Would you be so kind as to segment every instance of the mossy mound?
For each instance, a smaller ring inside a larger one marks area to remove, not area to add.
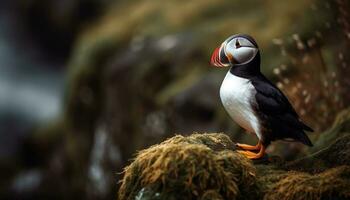
[[[167,140],[160,144],[139,152],[134,162],[125,169],[125,175],[119,191],[119,199],[151,199],[236,199],[243,196],[243,191],[251,190],[249,195],[244,197],[253,199],[255,185],[255,169],[251,161],[239,154],[229,149],[233,144],[225,134],[195,134],[188,137],[176,136]]]

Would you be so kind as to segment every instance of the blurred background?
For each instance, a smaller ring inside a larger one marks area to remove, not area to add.
[[[166,0],[117,0],[0,0],[0,170],[0,199],[116,199],[121,173],[137,151],[177,134],[189,135],[193,132],[225,132],[235,141],[253,144],[257,141],[233,123],[223,109],[218,94],[220,85],[228,69],[217,69],[209,66],[210,52],[230,35],[238,33],[251,34],[257,41],[261,50],[263,72],[284,91],[302,118],[317,131],[309,134],[312,140],[316,141],[324,131],[331,127],[335,118],[350,106],[350,68],[349,63],[350,31],[349,0],[298,0],[290,1],[268,0],[263,1],[253,0]],[[307,150],[300,144],[279,142],[269,147],[269,152],[289,160],[306,154]]]

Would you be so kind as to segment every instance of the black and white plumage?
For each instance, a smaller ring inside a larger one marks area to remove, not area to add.
[[[272,141],[282,139],[291,139],[302,142],[304,145],[312,146],[311,142],[304,131],[313,131],[310,127],[303,123],[298,115],[288,100],[283,93],[260,72],[260,53],[257,44],[253,38],[247,35],[239,34],[230,37],[222,43],[220,47],[216,48],[211,58],[211,64],[217,67],[231,67],[223,82],[220,89],[220,97],[224,107],[232,119],[248,132],[256,134],[259,140],[258,146],[243,145],[239,146],[246,150],[260,150],[258,154],[250,152],[243,152],[244,154],[253,159],[263,156],[265,149]]]

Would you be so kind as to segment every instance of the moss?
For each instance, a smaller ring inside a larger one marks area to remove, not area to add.
[[[286,171],[286,170],[281,169],[273,165],[269,165],[263,164],[265,165],[258,165],[256,166],[257,174],[257,184],[261,193],[264,194],[271,190],[274,185],[275,184],[279,181],[287,176]]]
[[[350,132],[350,108],[346,109],[345,109],[338,113],[338,114],[331,127],[323,133],[320,136],[317,140],[315,144],[315,148],[312,148],[312,152],[314,152],[318,151],[334,141],[338,138]]]
[[[125,168],[125,174],[119,192],[119,199],[134,199],[140,192],[143,188],[148,187],[152,188],[153,194],[157,194],[162,199],[169,199],[173,198],[178,199],[191,199],[195,198],[200,199],[235,199],[243,196],[243,191],[248,191],[248,187],[251,191],[255,188],[255,169],[251,161],[230,149],[233,144],[224,134],[195,134],[189,137],[177,136],[169,139],[162,143],[139,152],[134,161],[129,166]],[[254,198],[247,195],[246,198]],[[257,193],[251,192],[252,195]]]
[[[179,135],[175,136],[149,148],[141,151],[137,154],[135,160],[124,170],[124,177],[119,192],[119,199],[137,199],[141,200],[150,199],[346,199],[350,197],[350,166],[348,149],[350,149],[350,135],[338,139],[328,147],[317,153],[293,162],[285,162],[281,158],[273,156],[263,162],[254,163],[235,151],[234,144],[227,135],[220,133],[201,134],[195,133],[186,137]]]
[[[338,114],[334,122],[330,128],[320,135],[320,136],[315,143],[315,147],[311,148],[308,156],[304,157],[288,163],[285,165],[286,169],[291,170],[295,170],[316,173],[324,171],[330,168],[339,166],[344,165],[350,165],[350,151],[349,153],[350,145],[350,110],[346,109]]]
[[[312,200],[321,199],[350,199],[350,178],[350,166],[340,166],[342,167],[337,167],[316,175],[311,175],[307,173],[296,172],[292,171],[287,173],[288,175],[277,183],[264,197],[264,199],[276,199],[295,200],[308,199]]]
[[[328,147],[321,150],[311,155],[301,159],[291,162],[286,165],[287,169],[291,169],[295,170],[311,172],[313,173],[320,172],[333,167],[344,165],[350,165],[350,134],[346,134],[345,136],[339,138]]]
[[[181,136],[183,135],[178,135],[167,140],[162,143],[163,144],[181,144],[185,143],[194,144],[202,144],[207,146],[213,150],[218,151],[226,149],[231,149],[231,150],[235,149],[235,145],[226,134],[222,133],[206,133],[202,134],[198,133],[195,133],[187,137]]]

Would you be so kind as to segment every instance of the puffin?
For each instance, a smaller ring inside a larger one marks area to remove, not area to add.
[[[259,159],[264,157],[266,148],[270,145],[272,141],[278,140],[295,141],[300,142],[308,146],[314,146],[304,131],[313,132],[313,129],[303,122],[287,98],[278,87],[277,87],[260,72],[260,52],[256,41],[251,36],[244,34],[237,34],[229,37],[218,47],[214,51],[211,57],[210,65],[221,68],[225,67],[229,68],[220,88],[220,98],[223,105],[229,116],[241,127],[249,133],[257,135],[258,143],[255,145],[242,144],[238,143],[235,145],[241,149],[237,151],[250,159]]]

